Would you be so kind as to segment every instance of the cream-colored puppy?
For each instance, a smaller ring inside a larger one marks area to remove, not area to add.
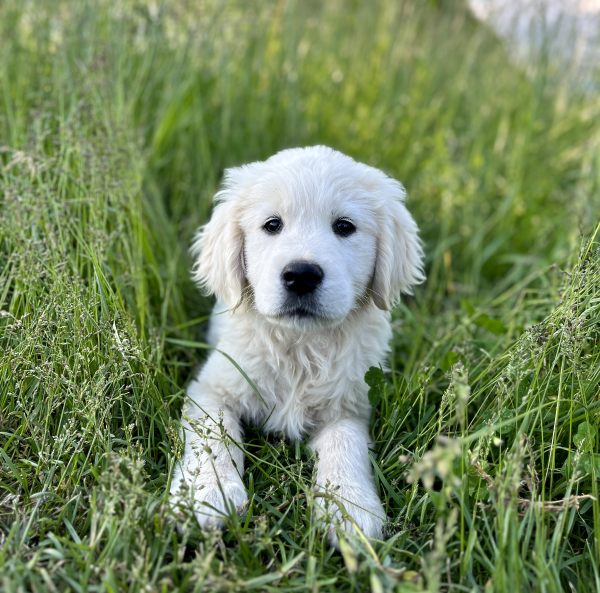
[[[369,404],[364,376],[369,367],[385,362],[391,331],[389,311],[402,293],[423,280],[421,247],[417,234],[417,226],[404,205],[405,193],[401,184],[382,173],[327,147],[285,150],[265,161],[227,170],[222,191],[217,193],[211,221],[199,231],[191,250],[195,257],[194,278],[208,293],[217,295],[216,313],[229,309],[229,313],[212,318],[208,342],[234,359],[251,380],[261,397],[228,359],[214,350],[187,391],[189,402],[185,412],[186,448],[180,465],[174,472],[171,489],[173,504],[187,491],[201,526],[222,524],[219,516],[233,507],[242,508],[248,499],[243,483],[242,421],[251,421],[270,432],[283,432],[290,440],[310,434],[309,446],[317,455],[317,488],[329,488],[368,537],[381,538],[385,514],[375,488],[368,447]],[[350,532],[354,527],[336,509],[333,522]],[[334,525],[329,528],[329,542],[338,545]]]

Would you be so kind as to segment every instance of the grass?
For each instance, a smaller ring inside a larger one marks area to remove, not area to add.
[[[151,3],[140,0],[6,1],[0,5],[0,511],[0,581],[3,591],[441,591],[596,591],[600,589],[599,419],[600,349],[600,261],[595,228],[600,209],[600,103],[595,95],[565,85],[543,59],[525,72],[511,64],[503,47],[456,2],[269,1],[258,5],[232,1]],[[375,385],[381,395],[370,424],[377,454],[373,461],[377,484],[389,518],[387,542],[350,538],[341,555],[327,548],[311,510],[314,461],[302,442],[291,443],[248,427],[244,481],[252,498],[247,516],[230,516],[226,532],[202,532],[191,520],[179,535],[165,494],[173,464],[181,449],[177,430],[186,381],[205,353],[181,344],[202,341],[211,305],[190,282],[187,250],[192,233],[209,215],[211,200],[225,167],[267,157],[280,148],[317,143],[331,145],[402,180],[426,244],[428,282],[394,312],[392,372]]]

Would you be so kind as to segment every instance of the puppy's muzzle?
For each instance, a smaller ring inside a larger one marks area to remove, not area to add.
[[[324,276],[322,268],[316,264],[301,261],[289,263],[282,271],[282,282],[287,290],[300,296],[312,292],[322,283]]]

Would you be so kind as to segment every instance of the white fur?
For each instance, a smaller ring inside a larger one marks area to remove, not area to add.
[[[321,146],[283,151],[265,161],[226,171],[224,187],[215,197],[216,205],[210,222],[198,233],[191,251],[197,259],[193,277],[208,292],[218,297],[215,313],[229,309],[231,313],[214,317],[209,332],[210,343],[233,358],[250,378],[262,396],[264,404],[240,372],[220,353],[213,351],[196,379],[188,386],[189,407],[183,424],[188,434],[183,461],[174,473],[171,490],[174,503],[182,494],[181,485],[188,485],[200,525],[221,524],[219,516],[233,506],[241,510],[247,498],[243,483],[242,421],[252,421],[270,432],[284,432],[289,439],[310,435],[309,446],[318,454],[317,489],[327,488],[339,499],[362,531],[369,537],[381,538],[385,514],[376,492],[368,450],[368,424],[370,409],[364,377],[367,368],[385,363],[391,333],[389,308],[415,284],[423,281],[422,254],[416,224],[404,206],[405,193],[401,185],[378,170],[359,163],[331,149]],[[286,291],[281,279],[282,270],[289,262],[306,261],[320,265],[325,275],[315,294],[316,317],[298,317],[285,313]],[[332,224],[341,216],[351,220],[357,231],[345,238],[333,233]],[[275,236],[264,231],[265,221],[276,215],[283,221],[283,230]],[[334,512],[342,529],[354,530],[338,510]],[[337,546],[335,529],[329,528],[329,541]]]

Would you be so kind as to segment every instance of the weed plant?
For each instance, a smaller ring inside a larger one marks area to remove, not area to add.
[[[512,591],[600,591],[600,507],[599,503],[600,267],[595,227],[600,207],[600,103],[595,94],[565,85],[543,58],[523,71],[510,62],[502,45],[457,2],[273,1],[258,3],[213,0],[154,3],[141,0],[6,0],[0,4],[0,585],[3,591]],[[393,313],[394,335],[390,374],[371,372],[373,463],[377,485],[388,515],[387,542],[372,542],[358,535],[344,540],[341,553],[328,549],[313,510],[314,459],[303,443],[247,427],[245,483],[251,496],[246,516],[230,515],[226,531],[200,531],[192,516],[175,518],[167,494],[172,467],[182,449],[178,429],[186,381],[206,353],[200,348],[212,304],[191,284],[187,250],[193,231],[210,216],[210,201],[226,167],[268,157],[281,148],[326,143],[403,181],[426,246],[428,282]]]

